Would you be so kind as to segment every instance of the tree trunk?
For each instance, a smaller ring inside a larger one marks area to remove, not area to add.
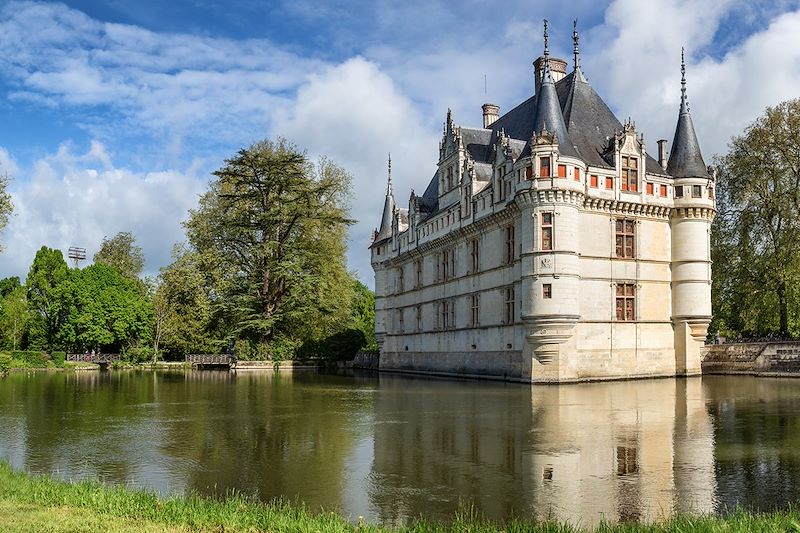
[[[787,338],[789,333],[788,330],[788,306],[786,294],[786,284],[784,280],[779,280],[777,287],[777,294],[779,302],[780,324],[780,335],[785,338]]]

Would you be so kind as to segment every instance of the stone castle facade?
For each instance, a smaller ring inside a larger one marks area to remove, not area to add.
[[[381,369],[481,377],[528,382],[556,382],[700,374],[701,349],[711,317],[710,226],[715,213],[714,176],[702,159],[687,102],[684,63],[678,120],[669,158],[666,141],[659,141],[657,159],[648,154],[644,140],[631,121],[621,124],[587,81],[580,67],[577,32],[573,32],[574,60],[569,74],[566,62],[549,56],[546,25],[544,55],[535,61],[535,94],[501,117],[498,105],[483,105],[483,129],[458,126],[447,112],[436,172],[421,197],[412,192],[407,210],[397,208],[391,186],[391,169],[382,219],[370,249],[375,276],[376,324]]]

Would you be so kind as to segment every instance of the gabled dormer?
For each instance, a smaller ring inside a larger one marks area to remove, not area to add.
[[[628,119],[623,126],[622,131],[616,132],[610,143],[610,148],[613,152],[613,158],[617,175],[620,179],[620,191],[637,193],[642,190],[643,171],[645,167],[646,151],[643,134],[637,135],[635,123]]]
[[[456,188],[457,188],[460,181],[460,172],[465,156],[465,150],[460,127],[455,125],[452,116],[452,111],[448,109],[447,115],[443,131],[443,137],[440,143],[440,156],[438,165],[439,195],[440,198]]]

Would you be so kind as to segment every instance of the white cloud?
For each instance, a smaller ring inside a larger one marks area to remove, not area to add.
[[[286,137],[307,148],[311,154],[324,154],[353,175],[352,216],[360,221],[350,231],[350,268],[357,270],[361,279],[371,285],[372,275],[368,250],[372,229],[379,224],[386,183],[387,152],[391,152],[394,161],[393,176],[397,200],[400,206],[406,206],[412,186],[421,194],[434,172],[438,148],[436,135],[422,126],[423,121],[412,101],[400,92],[390,77],[374,63],[361,58],[355,58],[310,76],[307,83],[301,87],[291,108],[276,113],[273,133]]]
[[[37,250],[44,245],[66,251],[69,246],[85,246],[89,260],[97,250],[104,236],[112,236],[121,231],[131,231],[144,251],[146,259],[145,273],[156,274],[159,267],[169,263],[172,244],[183,240],[182,221],[206,185],[204,181],[186,173],[170,170],[139,174],[115,166],[101,144],[94,141],[87,152],[76,154],[70,146],[62,145],[57,152],[36,161],[27,180],[13,182],[11,189],[15,212],[3,236],[6,249],[0,267],[0,276],[17,275],[24,278]]]

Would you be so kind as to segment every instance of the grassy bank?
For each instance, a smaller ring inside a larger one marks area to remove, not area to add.
[[[47,531],[51,533],[82,532],[127,532],[134,533],[167,532],[308,532],[312,533],[363,532],[382,533],[392,531],[414,533],[508,533],[535,532],[570,533],[584,530],[561,524],[537,524],[521,521],[513,521],[501,524],[484,521],[474,517],[456,517],[449,523],[418,522],[406,528],[393,530],[377,526],[352,524],[332,512],[312,512],[299,506],[282,503],[262,504],[238,496],[222,501],[191,497],[160,498],[149,492],[104,486],[95,482],[65,483],[46,477],[33,476],[14,471],[8,465],[0,463],[0,529],[6,533],[14,533]],[[674,519],[660,524],[600,526],[596,531],[619,533],[658,532],[757,532],[800,531],[800,512],[790,512],[762,515],[740,512],[723,519],[710,517]]]

